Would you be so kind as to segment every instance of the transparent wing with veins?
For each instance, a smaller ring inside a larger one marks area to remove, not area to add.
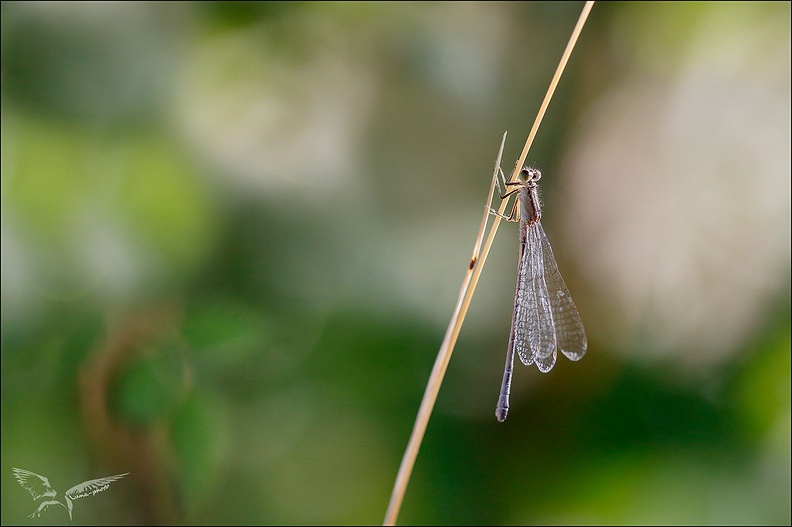
[[[587,339],[580,315],[565,283],[559,271],[548,239],[540,223],[534,225],[538,230],[541,243],[541,251],[544,261],[544,279],[549,296],[558,349],[569,359],[575,361],[580,360],[587,351]]]
[[[555,364],[558,348],[571,360],[579,360],[585,353],[587,345],[585,333],[579,314],[560,273],[545,232],[538,220],[530,224],[521,221],[521,254],[518,276],[513,325],[513,345],[523,363],[527,365],[535,363],[542,373],[549,372]]]
[[[535,363],[541,372],[548,372],[554,366],[556,358],[556,339],[547,285],[544,279],[545,271],[544,259],[541,250],[537,250],[541,245],[540,223],[536,222],[530,225],[522,220],[520,224],[521,235],[521,256],[519,265],[513,325],[514,337],[513,344],[522,362],[527,365]]]

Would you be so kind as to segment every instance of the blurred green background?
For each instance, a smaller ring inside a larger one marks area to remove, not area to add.
[[[59,493],[84,480],[130,472],[104,492],[75,502],[73,524],[376,524],[382,522],[399,463],[470,257],[501,135],[509,131],[503,167],[510,170],[520,151],[583,3],[2,3],[2,504],[1,524],[68,523],[63,508],[29,521],[37,505],[12,476],[12,466],[45,475]],[[589,354],[577,364],[562,358],[550,374],[516,365],[510,416],[502,425],[494,417],[507,344],[516,276],[517,226],[501,224],[437,401],[398,519],[404,524],[790,524],[790,3],[596,3],[527,160],[542,169],[543,223],[587,329]]]

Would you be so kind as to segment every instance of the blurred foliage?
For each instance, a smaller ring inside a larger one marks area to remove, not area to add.
[[[2,19],[2,378],[1,523],[59,524],[68,521],[60,509],[28,521],[37,504],[13,478],[12,466],[45,475],[59,493],[84,480],[130,472],[104,492],[74,502],[74,524],[374,524],[382,521],[401,457],[471,253],[499,137],[510,130],[503,167],[510,170],[581,8],[581,3],[322,3],[318,2],[2,3]],[[790,128],[789,3],[596,4],[528,159],[542,167],[546,228],[588,330],[590,352],[579,364],[561,361],[548,376],[518,365],[509,420],[501,425],[493,417],[513,303],[516,233],[503,224],[458,342],[406,494],[399,524],[790,524]],[[719,134],[735,129],[739,144]],[[712,111],[724,119],[707,125]]]

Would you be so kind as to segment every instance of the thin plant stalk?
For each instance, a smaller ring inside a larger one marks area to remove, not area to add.
[[[395,525],[402,502],[429,419],[454,347],[476,286],[499,225],[501,217],[495,216],[480,255],[479,253],[489,216],[489,207],[494,193],[495,177],[493,177],[485,207],[485,211],[468,269],[465,275],[456,306],[433,367],[416,419],[409,441],[401,462],[384,520],[383,525]],[[594,0],[586,2],[557,68],[519,158],[509,178],[512,181],[524,162],[561,76],[593,5]],[[499,169],[506,136],[505,132],[495,164],[495,173]],[[507,200],[502,200],[499,210],[501,214],[505,211]]]

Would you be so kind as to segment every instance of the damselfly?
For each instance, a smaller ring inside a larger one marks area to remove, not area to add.
[[[505,216],[490,208],[490,212],[509,221],[519,221],[520,231],[518,272],[513,316],[501,391],[496,411],[496,418],[502,422],[507,417],[515,349],[524,365],[535,364],[542,373],[549,372],[555,364],[558,349],[571,360],[576,361],[582,358],[588,346],[584,328],[577,309],[561,276],[549,242],[540,221],[541,213],[536,182],[541,178],[540,171],[527,165],[520,170],[517,181],[501,183],[497,178],[500,198],[505,199],[516,192],[517,196],[510,216]]]

